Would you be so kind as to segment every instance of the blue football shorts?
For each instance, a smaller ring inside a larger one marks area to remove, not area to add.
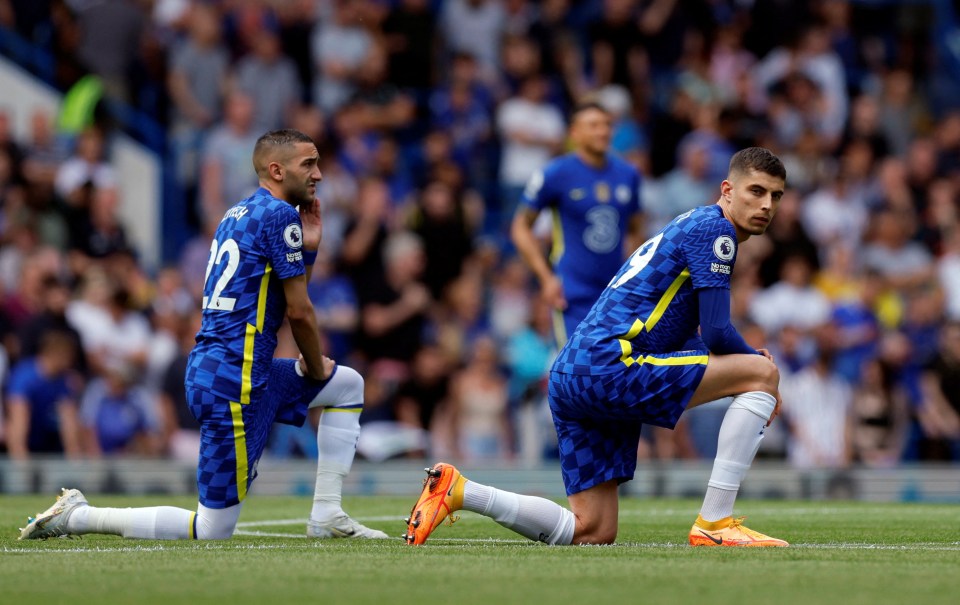
[[[644,362],[626,366],[614,373],[598,375],[567,374],[551,371],[548,384],[548,399],[557,432],[562,474],[567,495],[578,493],[610,480],[616,480],[621,483],[632,479],[636,470],[638,446],[642,424],[647,424],[673,429],[705,373],[708,352],[702,349],[663,354],[647,354]]]
[[[274,423],[303,426],[309,404],[329,381],[317,382],[302,378],[295,370],[296,359],[274,359],[266,388],[251,395],[249,404],[241,404],[187,385],[186,394],[191,411],[201,425],[201,442],[197,474],[197,480],[200,503],[209,508],[220,509],[230,507],[244,500],[251,484],[257,475],[257,464],[264,450],[268,436]]]

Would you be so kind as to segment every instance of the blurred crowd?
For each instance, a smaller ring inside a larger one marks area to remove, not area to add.
[[[182,396],[185,361],[195,331],[210,237],[224,211],[258,186],[250,161],[254,141],[266,130],[292,126],[313,136],[321,152],[324,241],[310,287],[329,356],[362,372],[367,388],[360,453],[371,459],[427,454],[474,462],[510,458],[532,463],[554,454],[544,380],[554,352],[550,312],[507,240],[506,225],[530,176],[565,147],[566,114],[576,100],[595,98],[614,116],[613,148],[644,174],[643,202],[651,235],[679,212],[716,201],[731,153],[750,144],[773,149],[787,166],[788,190],[769,232],[742,245],[731,287],[735,323],[752,345],[771,349],[782,372],[783,411],[760,454],[801,468],[893,465],[905,461],[960,461],[960,87],[960,65],[944,38],[957,28],[952,2],[652,0],[0,0],[0,25],[51,51],[58,85],[66,90],[91,73],[107,95],[156,116],[166,128],[176,181],[189,202],[184,224],[191,234],[179,258],[160,268],[144,267],[119,218],[115,168],[106,160],[111,126],[98,123],[64,137],[61,117],[36,112],[28,139],[15,141],[0,102],[0,329],[3,357],[2,445],[13,458],[56,451],[72,456],[144,455],[195,459],[198,433]],[[640,456],[659,459],[713,457],[723,402],[686,414],[677,430],[645,433]],[[276,456],[313,456],[316,438],[310,426],[277,431],[269,450]],[[297,356],[286,329],[277,355]]]

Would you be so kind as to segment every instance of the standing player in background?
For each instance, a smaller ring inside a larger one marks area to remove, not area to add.
[[[554,310],[554,330],[558,345],[562,347],[597,299],[611,277],[619,269],[625,257],[640,244],[643,226],[640,198],[640,173],[629,164],[609,151],[612,132],[611,116],[600,104],[590,102],[578,105],[572,110],[569,134],[573,151],[550,162],[543,170],[534,174],[523,193],[521,205],[512,222],[511,237],[517,250],[539,280],[543,297]],[[540,244],[533,232],[534,222],[544,208],[553,212],[553,243],[549,262],[543,255]]]
[[[387,538],[385,533],[367,528],[348,517],[341,507],[342,482],[352,464],[359,432],[359,414],[363,405],[363,380],[355,370],[339,365],[322,354],[314,310],[307,293],[307,283],[321,238],[321,219],[315,194],[320,175],[316,144],[299,130],[280,130],[266,133],[257,142],[252,158],[261,188],[226,212],[217,229],[211,247],[202,302],[202,324],[187,366],[185,385],[190,409],[201,425],[201,446],[197,477],[200,501],[196,512],[168,506],[118,509],[90,507],[80,490],[65,488],[55,504],[32,520],[21,532],[21,539],[100,533],[147,539],[223,539],[232,536],[273,422],[301,426],[310,407],[324,407],[317,434],[319,457],[314,502],[307,528],[308,537]],[[285,315],[301,353],[300,360],[272,358]]]
[[[546,499],[519,495],[469,481],[453,466],[440,462],[431,469],[408,522],[407,543],[422,544],[445,517],[461,508],[485,515],[529,538],[552,544],[605,544],[614,542],[618,529],[618,484],[632,479],[636,468],[637,448],[642,422],[672,429],[685,409],[726,396],[734,396],[720,429],[717,454],[703,504],[688,537],[691,546],[787,546],[786,542],[749,529],[731,515],[739,486],[756,453],[766,427],[779,412],[779,373],[768,351],[749,347],[730,323],[730,279],[739,243],[766,230],[784,192],[786,173],[780,160],[764,148],[749,148],[734,154],[718,202],[680,215],[636,251],[617,273],[557,357],[549,377],[549,400],[559,439],[561,468],[571,510]]]

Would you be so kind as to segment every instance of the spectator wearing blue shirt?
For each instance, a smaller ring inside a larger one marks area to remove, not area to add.
[[[41,337],[37,355],[23,360],[13,368],[7,393],[8,418],[7,439],[10,457],[18,459],[27,459],[33,454],[61,453],[71,457],[77,457],[81,451],[76,400],[69,369],[73,366],[77,353],[76,345],[70,333],[51,331]]]
[[[104,376],[93,380],[85,390],[80,407],[81,432],[86,452],[92,455],[111,455],[122,454],[157,455],[160,449],[160,424],[156,399],[145,389],[135,385],[136,372],[131,364],[120,362],[108,366]]]

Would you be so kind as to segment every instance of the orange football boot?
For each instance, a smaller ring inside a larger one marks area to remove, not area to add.
[[[406,519],[407,531],[402,537],[409,545],[421,545],[442,522],[449,517],[451,526],[459,517],[450,517],[453,512],[462,509],[464,486],[467,480],[453,465],[441,462],[436,464],[431,468],[424,469],[428,476],[424,479],[422,492],[411,512],[410,517]]]
[[[771,537],[750,529],[741,524],[745,517],[735,518],[729,517],[713,522],[706,521],[699,515],[689,534],[689,542],[691,546],[734,546],[757,547],[785,547],[789,545],[786,541]]]

